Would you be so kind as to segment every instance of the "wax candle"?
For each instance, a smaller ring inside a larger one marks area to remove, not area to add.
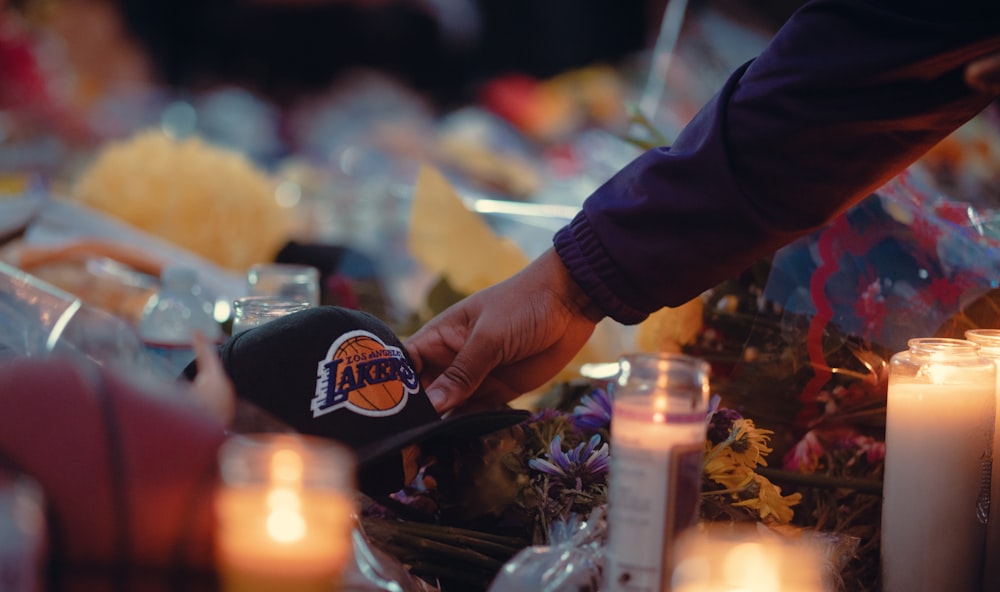
[[[1000,590],[1000,460],[1000,426],[995,413],[991,463],[991,490],[985,550],[984,573],[982,591],[987,592]],[[980,355],[993,360],[998,367],[998,373],[995,400],[1000,410],[1000,329],[978,329],[966,331],[965,338],[980,345]]]
[[[605,589],[614,592],[655,592],[668,589],[672,544],[679,533],[697,523],[706,427],[709,365],[702,360],[678,354],[636,354],[624,356],[620,362],[621,372],[613,390],[613,409],[611,425],[612,451],[610,466],[608,568],[605,572]]]
[[[885,592],[937,592],[943,590],[978,590],[981,581],[985,529],[983,475],[992,444],[996,371],[994,364],[978,355],[979,346],[964,339],[910,339],[908,350],[894,355],[890,362],[886,430],[886,452],[883,497],[881,550]]]
[[[744,526],[719,523],[709,528],[690,530],[680,537],[677,544],[675,566],[671,579],[671,592],[821,592],[827,588],[824,582],[824,558],[820,550],[820,545],[806,535],[794,538],[759,530],[754,526]]]
[[[351,495],[354,465],[349,453],[338,445],[317,439],[275,434],[250,437],[238,436],[227,442],[220,452],[224,484],[217,493],[216,510],[218,525],[216,533],[216,557],[221,580],[227,592],[261,592],[277,590],[292,592],[329,592],[336,589],[339,576],[351,552],[351,532],[355,510]]]

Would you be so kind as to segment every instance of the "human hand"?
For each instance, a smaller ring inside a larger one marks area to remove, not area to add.
[[[193,347],[196,356],[197,368],[197,374],[192,382],[191,389],[192,396],[196,403],[208,412],[219,419],[228,427],[231,423],[235,414],[236,398],[234,387],[223,366],[216,347],[209,339],[196,330],[192,335]]]
[[[602,316],[569,275],[555,251],[550,249],[523,270],[507,280],[471,295],[438,315],[404,342],[430,399],[439,413],[449,411],[463,403],[474,393],[476,405],[503,404],[543,384],[563,368],[585,344]]]

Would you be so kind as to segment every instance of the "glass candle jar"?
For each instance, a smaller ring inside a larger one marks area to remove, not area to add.
[[[809,537],[808,533],[795,537],[759,530],[755,524],[725,523],[720,522],[696,529],[689,529],[678,538],[670,592],[821,592],[833,588],[832,582],[826,582],[824,557],[819,543]]]
[[[1000,456],[1000,429],[996,417],[994,417],[992,450],[991,455],[991,486],[985,558],[1000,557],[1000,464],[997,460]],[[998,369],[997,383],[994,402],[1000,404],[1000,329],[977,329],[965,331],[965,339],[980,345],[980,355],[994,361]],[[1000,590],[1000,561],[984,561],[983,590]]]
[[[216,559],[225,592],[261,592],[279,590],[290,592],[330,592],[337,589],[342,571],[351,555],[351,534],[357,510],[354,500],[355,459],[347,448],[328,439],[288,434],[234,435],[221,446],[219,456],[222,482],[216,496]]]
[[[310,308],[310,304],[304,301],[262,296],[247,296],[235,299],[233,305],[233,321],[231,333],[235,335],[256,327],[275,319]]]
[[[262,263],[253,265],[247,272],[247,281],[250,295],[265,296],[287,300],[297,300],[306,302],[311,306],[318,306],[320,302],[320,277],[318,268],[306,265],[282,263]]]
[[[892,356],[889,367],[881,549],[885,592],[908,592],[980,589],[986,528],[984,506],[989,494],[989,459],[992,442],[996,376],[995,364],[979,355],[979,346],[965,339],[923,338],[908,341],[909,349]]]
[[[613,387],[613,409],[611,423],[612,454],[610,463],[608,568],[605,572],[606,589],[611,591],[668,590],[673,542],[683,530],[695,525],[698,517],[709,392],[709,364],[701,359],[679,354],[631,354],[620,358],[620,374]]]

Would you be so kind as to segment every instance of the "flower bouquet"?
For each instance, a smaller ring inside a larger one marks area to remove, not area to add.
[[[440,583],[444,590],[486,590],[503,564],[527,547],[566,541],[607,503],[610,448],[611,395],[608,388],[583,380],[561,383],[548,394],[542,409],[520,424],[473,441],[439,441],[421,447],[416,478],[406,487],[385,499],[367,501],[361,525],[374,544],[401,560],[417,576]],[[771,431],[760,428],[734,410],[718,408],[718,396],[709,415],[703,474],[702,517],[706,520],[755,521],[776,529],[792,524],[793,508],[804,498],[801,493],[786,494],[757,469],[767,466]]]

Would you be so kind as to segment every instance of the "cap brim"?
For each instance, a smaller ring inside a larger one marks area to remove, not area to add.
[[[397,433],[356,450],[356,457],[360,468],[377,463],[409,446],[421,443],[432,439],[447,438],[455,439],[481,437],[522,422],[530,417],[530,411],[515,409],[502,409],[491,411],[486,411],[448,416],[438,421],[422,424]]]

